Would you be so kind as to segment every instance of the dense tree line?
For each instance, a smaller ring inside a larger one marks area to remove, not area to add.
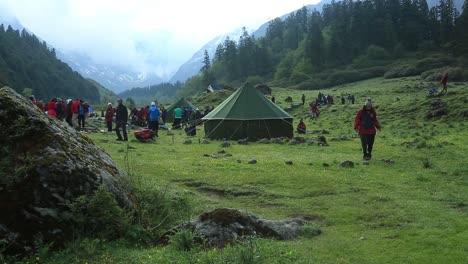
[[[181,89],[182,83],[176,82],[175,84],[169,83],[162,83],[157,85],[153,85],[149,87],[142,87],[144,88],[139,87],[130,89],[118,94],[119,97],[124,99],[129,98],[133,100],[138,104],[148,104],[153,101],[161,102],[165,103],[172,100],[176,95],[177,90]]]
[[[10,25],[5,29],[5,25],[0,25],[0,86],[6,85],[23,94],[33,93],[37,99],[41,99],[47,101],[54,97],[59,97],[64,99],[71,98],[80,98],[92,103],[99,102],[99,93],[96,87],[78,73],[74,71],[65,63],[56,58],[55,49],[49,49],[46,42],[40,40],[34,35],[29,33],[25,30],[20,31],[14,30]]]
[[[299,83],[308,79],[311,74],[319,74],[324,71],[359,61],[365,64],[372,60],[381,61],[391,61],[416,52],[442,51],[462,56],[468,56],[468,5],[466,0],[461,15],[455,7],[454,0],[441,0],[435,7],[429,8],[426,0],[367,0],[361,1],[346,0],[337,2],[333,1],[323,7],[322,12],[302,8],[284,20],[278,18],[271,21],[264,37],[257,39],[244,31],[238,42],[228,39],[218,47],[211,61],[205,52],[204,66],[199,77],[194,77],[187,82],[186,86],[198,85],[204,87],[211,83],[243,81],[254,76],[268,80],[287,80],[290,84]]]

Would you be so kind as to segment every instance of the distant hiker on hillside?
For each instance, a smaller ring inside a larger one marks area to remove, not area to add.
[[[442,76],[440,83],[442,84],[443,88],[441,92],[440,93],[441,95],[445,95],[447,92],[447,86],[448,76],[448,72],[444,72],[446,73]]]
[[[154,131],[155,136],[158,137],[159,122],[160,112],[158,108],[155,103],[156,102],[151,102],[151,106],[149,109],[149,121],[148,128]]]
[[[105,117],[105,121],[107,126],[108,132],[112,132],[112,123],[114,115],[115,110],[114,109],[111,103],[109,102],[106,110]]]
[[[302,104],[303,106],[305,103],[305,97],[306,99],[305,94],[302,94],[301,98]]]
[[[271,100],[274,104],[276,100],[276,99],[274,95],[272,95]]]
[[[173,129],[180,129],[181,127],[181,123],[183,112],[181,106],[177,106],[176,110],[175,108],[174,111],[174,118]]]
[[[128,141],[127,133],[126,128],[128,117],[128,113],[127,109],[125,105],[123,105],[122,99],[118,99],[118,105],[116,109],[116,128],[115,128],[118,142],[119,141]],[[123,140],[120,132],[120,127],[122,130],[123,136]]]
[[[376,129],[380,130],[380,125],[374,108],[372,104],[371,99],[367,99],[363,108],[358,112],[354,122],[354,128],[359,135],[361,139],[362,148],[363,154],[363,160],[370,160],[372,156],[372,151],[376,133]]]
[[[351,103],[354,104],[355,102],[355,97],[352,93],[351,98]]]
[[[304,123],[302,118],[301,117],[299,124],[297,126],[297,133],[300,134],[305,134],[306,132],[306,127],[305,123]]]
[[[310,105],[312,114],[312,118],[318,118],[320,114],[320,112],[318,108],[317,103],[313,103]]]
[[[345,99],[344,95],[341,95],[341,104],[345,104]]]

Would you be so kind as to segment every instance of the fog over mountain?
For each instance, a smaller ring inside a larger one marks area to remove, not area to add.
[[[110,0],[0,0],[0,17],[5,20],[16,21],[15,27],[23,26],[57,50],[57,56],[86,77],[94,79],[117,92],[128,88],[153,84],[169,80],[182,64],[192,57],[198,50],[215,37],[243,26],[254,28],[275,17],[299,8],[308,2],[315,2],[319,0],[305,1],[300,0],[278,1],[260,0],[256,1],[240,0],[236,1],[218,0],[209,0],[191,1],[175,0],[171,1],[155,0],[114,1]]]

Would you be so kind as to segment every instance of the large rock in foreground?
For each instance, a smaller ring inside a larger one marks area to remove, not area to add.
[[[200,235],[209,246],[223,247],[228,244],[236,241],[246,236],[250,236],[254,235],[260,237],[265,237],[285,240],[296,239],[299,235],[299,228],[307,222],[305,219],[273,220],[262,219],[251,213],[241,210],[225,208],[219,208],[202,214],[194,220],[175,227],[175,231],[186,229],[190,230]]]
[[[59,245],[71,236],[70,223],[71,214],[66,204],[73,201],[79,196],[93,193],[102,184],[111,192],[122,207],[132,207],[132,202],[122,185],[122,179],[123,175],[112,161],[111,157],[89,139],[59,120],[47,116],[28,100],[7,87],[0,88],[0,239],[6,239],[9,253],[24,253],[32,249],[35,241]]]

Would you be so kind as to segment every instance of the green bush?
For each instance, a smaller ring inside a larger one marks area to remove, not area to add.
[[[198,237],[192,231],[188,230],[180,230],[172,236],[170,237],[169,244],[171,246],[175,249],[179,251],[189,251],[193,249],[196,245],[195,240]]]
[[[131,220],[130,213],[121,208],[113,196],[101,185],[92,196],[79,196],[73,203],[69,204],[69,207],[73,216],[73,228],[76,234],[90,235],[96,237],[109,239],[113,239],[121,237],[129,227]]]
[[[395,78],[405,77],[417,75],[421,73],[421,70],[418,70],[415,65],[409,64],[405,64],[401,65],[395,66],[391,68],[384,74],[384,78],[388,79]]]
[[[134,210],[134,214],[133,225],[127,231],[126,237],[132,240],[140,243],[149,244],[155,243],[157,238],[161,236],[166,230],[172,228],[175,223],[188,219],[192,212],[189,198],[184,195],[181,196],[176,193],[171,194],[166,191],[154,190],[136,189],[134,195],[136,202],[136,206]]]
[[[262,77],[257,75],[255,76],[251,76],[247,77],[246,82],[247,82],[253,85],[256,85],[264,83],[264,81]]]
[[[371,60],[378,60],[387,59],[390,57],[388,52],[382,47],[374,45],[370,45],[367,49],[367,58]]]
[[[463,81],[468,80],[468,75],[466,71],[459,67],[449,67],[447,68],[440,68],[426,71],[422,73],[421,74],[421,78],[426,81],[432,81],[439,82],[446,70],[449,74],[449,81]]]
[[[320,228],[321,227],[315,224],[309,224],[302,226],[299,230],[299,234],[304,237],[312,237],[320,235],[322,233]]]

